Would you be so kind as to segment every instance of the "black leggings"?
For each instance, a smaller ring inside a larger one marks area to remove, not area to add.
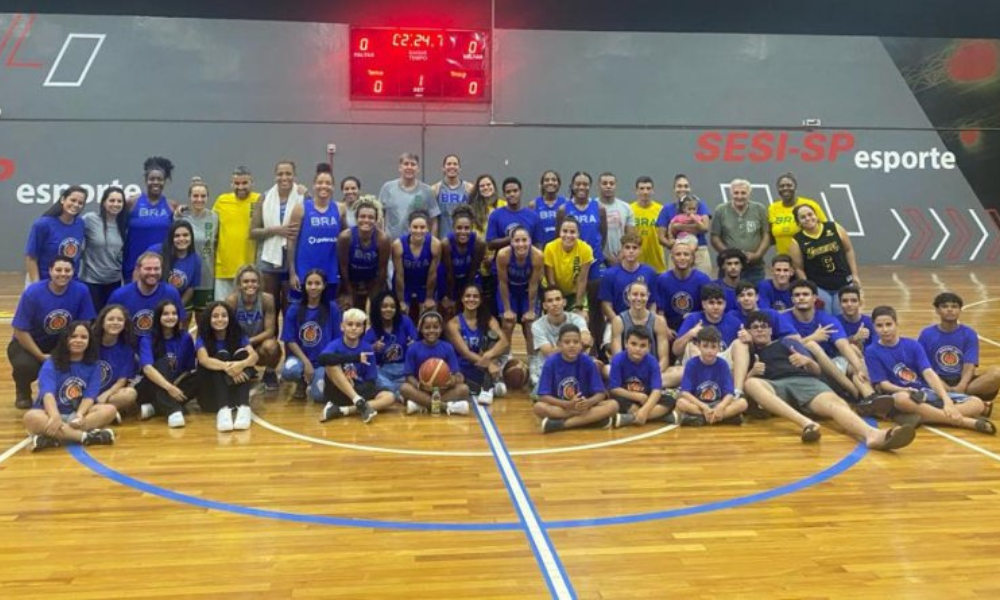
[[[199,402],[203,412],[216,412],[224,407],[234,408],[249,405],[249,395],[251,382],[233,383],[231,379],[227,377],[224,371],[210,370],[200,366],[197,370],[197,377],[200,389]]]
[[[152,404],[158,414],[165,416],[184,409],[184,405],[173,398],[163,389],[145,377],[136,387],[139,404]],[[196,398],[198,394],[197,380],[191,373],[175,374],[171,368],[168,357],[163,356],[151,365],[167,380],[172,382],[181,389],[189,400]]]
[[[11,365],[18,396],[31,397],[31,384],[37,380],[42,363],[22,346],[17,340],[12,338],[6,352]],[[40,348],[44,352],[48,352],[44,348]]]

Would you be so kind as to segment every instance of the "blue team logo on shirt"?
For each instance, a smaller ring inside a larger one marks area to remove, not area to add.
[[[684,315],[692,311],[693,305],[693,297],[688,293],[684,291],[681,291],[674,294],[671,298],[671,305],[675,312],[679,314]]]
[[[82,379],[75,376],[71,376],[66,379],[60,387],[58,397],[60,403],[71,406],[75,408],[83,398],[86,387],[86,382]]]
[[[78,256],[82,245],[80,241],[74,238],[65,238],[60,244],[58,248],[58,254],[74,259]]]
[[[638,377],[630,377],[623,382],[623,386],[628,392],[645,393],[646,391],[646,386],[644,382]]]
[[[349,381],[353,382],[358,379],[358,373],[357,364],[350,363],[342,365],[342,369],[345,375]]]
[[[179,290],[186,287],[188,283],[188,277],[186,273],[179,269],[172,269],[167,280],[169,284]]]
[[[387,345],[384,352],[384,362],[399,362],[403,357],[402,345],[396,343],[392,343]]]
[[[147,309],[143,309],[136,312],[132,319],[134,328],[137,332],[143,335],[147,334],[151,331],[153,324],[154,311]]]
[[[110,384],[113,373],[112,367],[110,363],[104,360],[99,360],[98,365],[100,370],[101,378],[101,383],[102,389]]]
[[[963,361],[963,355],[960,349],[951,345],[945,345],[938,349],[935,354],[935,360],[942,369],[949,372],[960,372]]]
[[[176,373],[177,369],[177,357],[175,353],[168,353],[166,357],[167,358],[167,362],[172,373]]]
[[[580,394],[582,388],[578,379],[571,376],[564,379],[559,382],[558,389],[561,399],[568,400],[572,400],[579,392]]]
[[[893,366],[893,372],[899,381],[906,385],[917,383],[918,379],[917,373],[903,363],[898,363]]]
[[[72,318],[71,312],[64,309],[55,309],[47,314],[43,321],[43,326],[46,333],[50,335],[56,335],[63,331],[68,325]]]
[[[299,339],[304,346],[313,347],[319,344],[322,340],[323,334],[322,329],[318,323],[314,321],[309,321],[300,326],[299,331]]]
[[[506,226],[505,231],[505,237],[510,237],[515,229],[521,225],[521,223],[515,222],[514,223],[510,223]]]
[[[775,300],[772,304],[772,308],[777,311],[782,311],[788,308],[783,301],[779,300]]]
[[[698,385],[695,390],[697,398],[703,402],[714,402],[721,399],[721,389],[714,381],[706,381]]]

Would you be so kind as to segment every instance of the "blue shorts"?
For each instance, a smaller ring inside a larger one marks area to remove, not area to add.
[[[390,363],[379,366],[377,375],[376,384],[377,388],[390,391],[398,397],[400,385],[405,381],[405,364],[401,362],[397,363]]]
[[[927,388],[923,388],[922,390],[926,397],[925,401],[926,403],[939,409],[943,409],[944,405],[943,401],[933,389]],[[949,396],[955,404],[961,404],[969,400],[970,396],[964,394],[953,392],[949,392]]]
[[[528,292],[527,288],[509,288],[510,295],[511,309],[515,314],[517,323],[521,323],[521,318],[528,308]],[[496,303],[499,317],[505,312],[505,307],[501,295],[497,292],[496,299]],[[537,299],[533,308],[533,312],[538,316],[540,309],[540,304]]]

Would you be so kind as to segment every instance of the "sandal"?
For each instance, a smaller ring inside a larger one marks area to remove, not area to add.
[[[811,423],[802,428],[800,436],[802,443],[811,443],[819,441],[821,437],[821,431],[820,426],[816,423]]]
[[[993,422],[984,417],[981,417],[976,419],[974,427],[976,431],[992,435],[996,435],[997,429]]]
[[[910,444],[915,439],[915,429],[910,425],[902,425],[890,429],[886,431],[885,438],[881,444],[872,447],[875,449],[883,451],[888,451],[900,449]]]

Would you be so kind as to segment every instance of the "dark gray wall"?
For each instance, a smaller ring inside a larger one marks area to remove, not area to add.
[[[44,195],[40,186],[63,183],[139,183],[142,159],[151,154],[169,156],[179,167],[168,194],[183,198],[190,175],[206,177],[215,193],[225,190],[232,166],[245,163],[258,174],[258,187],[265,187],[276,158],[297,159],[304,180],[313,163],[324,159],[327,142],[337,143],[336,173],[360,175],[367,191],[376,192],[382,181],[396,176],[396,156],[405,149],[424,152],[428,180],[434,180],[442,154],[458,151],[467,177],[483,172],[520,175],[531,191],[543,169],[613,171],[620,175],[620,195],[627,198],[636,175],[653,175],[663,197],[675,172],[689,173],[697,191],[713,205],[722,201],[721,184],[739,176],[761,183],[754,198],[766,202],[777,174],[791,170],[799,176],[801,193],[826,202],[851,233],[863,262],[969,263],[982,237],[977,221],[990,228],[988,216],[958,169],[861,170],[853,159],[857,150],[926,151],[945,148],[878,38],[497,30],[493,106],[352,103],[347,96],[347,25],[315,23],[46,15],[35,18],[12,60],[14,42],[27,30],[28,17],[0,13],[0,36],[13,24],[11,43],[0,51],[0,200],[7,207],[0,247],[0,269],[20,268],[24,233],[44,206],[19,202]],[[853,136],[852,148],[831,160],[807,161],[797,154],[755,162],[738,153],[729,160],[698,160],[699,137],[710,132],[789,132],[789,147],[801,148],[807,132],[797,129],[805,118],[821,118],[826,142]],[[949,252],[961,230],[948,241],[935,216],[948,228],[947,207],[974,233],[960,253]],[[57,69],[52,68],[69,35],[105,36],[85,78],[77,87],[44,85],[78,80],[98,40],[86,37],[70,42]],[[992,235],[976,258],[982,259],[996,233]]]

